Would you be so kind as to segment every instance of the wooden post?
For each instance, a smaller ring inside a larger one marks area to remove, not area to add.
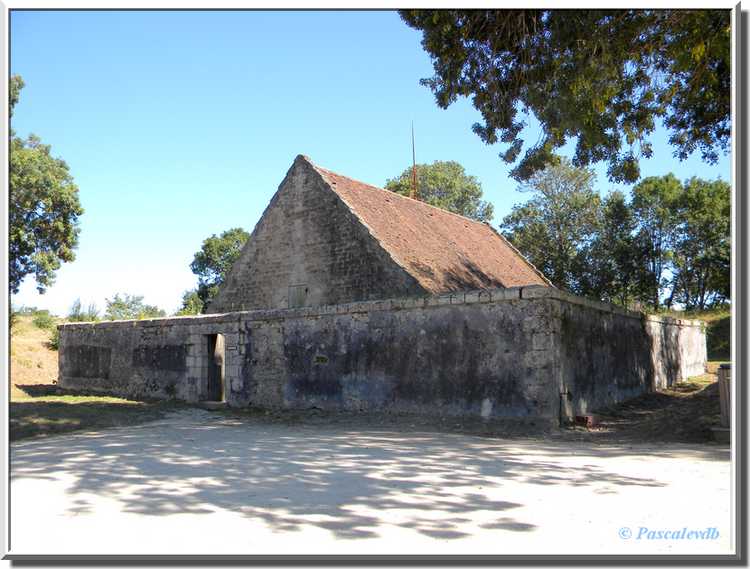
[[[718,371],[718,383],[720,399],[721,419],[721,426],[725,428],[729,428],[731,419],[731,385],[730,381],[731,377],[731,364],[721,364]]]

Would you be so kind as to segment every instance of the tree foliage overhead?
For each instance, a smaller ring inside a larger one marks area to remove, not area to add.
[[[65,161],[52,156],[50,146],[42,144],[38,137],[31,135],[26,139],[21,139],[11,130],[9,154],[9,285],[11,293],[17,293],[21,283],[28,274],[35,277],[38,291],[42,293],[54,282],[54,272],[60,268],[62,262],[69,262],[75,259],[74,250],[78,245],[79,217],[84,212],[79,202],[78,191]],[[24,84],[20,76],[13,76],[10,82],[10,116]]]
[[[218,235],[212,235],[203,241],[201,248],[195,255],[190,267],[193,273],[198,276],[198,283],[197,294],[205,309],[212,298],[217,294],[219,287],[224,281],[228,272],[239,256],[243,247],[251,235],[240,227],[230,229]],[[194,299],[183,297],[183,309],[188,305],[184,303],[186,299],[195,304]]]
[[[420,164],[416,166],[417,176],[417,184],[420,201],[478,221],[491,221],[493,216],[493,205],[482,200],[482,191],[481,184],[476,177],[466,174],[463,166],[454,161],[436,161],[431,164]],[[412,168],[407,168],[399,177],[387,180],[385,189],[407,196],[411,196],[412,182]]]
[[[499,141],[509,146],[500,156],[508,163],[517,163],[511,174],[518,180],[528,180],[536,172],[558,159],[554,153],[570,138],[578,139],[572,164],[583,167],[599,161],[607,161],[610,181],[634,182],[640,177],[639,158],[653,154],[647,138],[661,119],[670,132],[670,142],[680,160],[699,149],[705,162],[716,163],[719,151],[728,151],[730,136],[730,10],[400,10],[400,14],[408,25],[423,32],[422,46],[432,57],[435,75],[420,82],[432,89],[439,107],[446,108],[460,96],[470,97],[485,121],[472,126],[476,134],[489,145]],[[520,137],[527,113],[535,116],[541,124],[542,136],[521,155],[525,143]]]

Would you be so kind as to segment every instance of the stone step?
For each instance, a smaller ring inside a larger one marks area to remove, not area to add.
[[[226,402],[220,401],[201,401],[197,403],[197,406],[203,409],[210,410],[219,410],[228,408]]]

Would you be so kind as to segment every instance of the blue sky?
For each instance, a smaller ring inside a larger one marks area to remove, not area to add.
[[[421,34],[405,25],[394,12],[14,12],[11,16],[11,72],[22,76],[26,84],[14,114],[13,126],[19,135],[36,134],[70,165],[84,209],[77,259],[58,270],[56,284],[43,295],[37,294],[32,277],[28,277],[12,304],[41,307],[64,315],[76,297],[103,307],[105,298],[120,292],[143,295],[146,301],[170,311],[177,309],[183,291],[196,285],[188,266],[205,237],[239,225],[251,231],[297,154],[305,154],[321,166],[378,186],[402,172],[411,162],[410,123],[414,120],[418,163],[455,159],[481,181],[486,198],[495,205],[495,224],[523,198],[498,155],[504,147],[486,147],[470,129],[481,118],[466,99],[439,110],[429,89],[418,84],[420,78],[432,75],[431,61],[420,45]],[[672,172],[682,179],[692,176],[730,180],[729,156],[712,166],[702,162],[697,154],[682,163],[673,157],[663,129],[653,135],[654,157],[640,162],[644,177]],[[611,189],[604,164],[597,167],[597,189],[604,195]],[[535,141],[539,132],[529,126],[526,140]]]

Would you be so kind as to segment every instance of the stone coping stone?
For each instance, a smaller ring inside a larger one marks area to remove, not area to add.
[[[633,311],[611,304],[580,297],[553,287],[534,285],[530,286],[462,291],[435,296],[388,299],[356,302],[342,304],[311,307],[238,311],[225,313],[167,317],[138,320],[127,320],[96,322],[76,322],[60,324],[58,328],[73,329],[139,327],[159,327],[163,326],[237,323],[250,320],[280,320],[317,317],[338,314],[364,313],[374,311],[394,311],[406,309],[440,307],[448,305],[465,305],[479,303],[490,303],[547,298],[582,306],[604,312],[666,324],[685,326],[700,326],[703,322],[666,316],[649,315]]]

